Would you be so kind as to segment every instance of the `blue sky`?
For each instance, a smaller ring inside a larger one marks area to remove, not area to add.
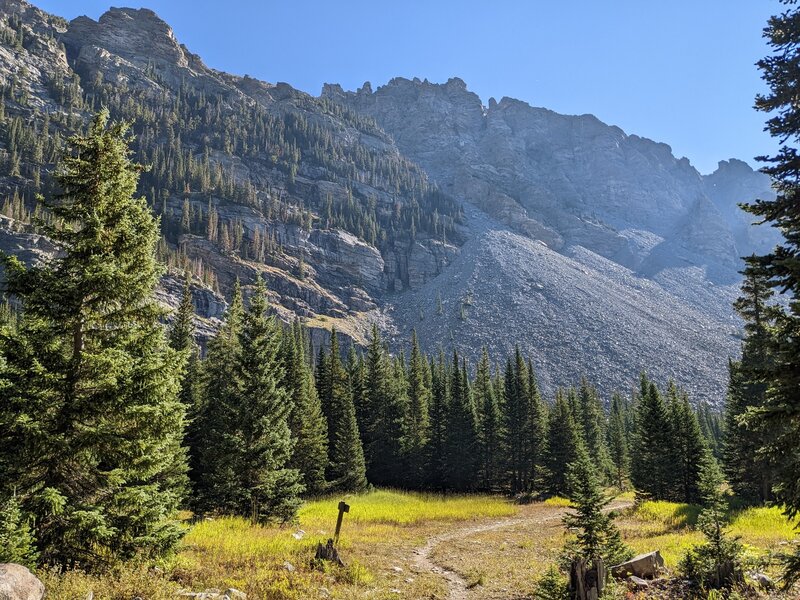
[[[212,67],[273,82],[283,81],[317,96],[324,82],[339,83],[346,89],[354,89],[369,80],[375,88],[395,76],[418,77],[441,83],[453,76],[460,77],[484,100],[509,96],[567,114],[591,113],[627,131],[670,144],[677,156],[687,156],[702,173],[711,172],[719,160],[737,156],[755,165],[753,156],[775,152],[776,145],[763,130],[765,116],[752,109],[755,93],[765,90],[754,63],[768,51],[761,34],[768,16],[781,10],[778,0],[672,0],[664,3],[639,0],[532,0],[477,2],[470,0],[369,0],[146,0],[128,0],[127,6],[152,8],[172,26],[180,40]],[[70,19],[82,14],[97,18],[109,7],[108,0],[32,0],[37,6]]]

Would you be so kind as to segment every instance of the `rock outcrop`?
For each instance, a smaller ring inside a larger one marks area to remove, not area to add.
[[[41,581],[27,568],[21,565],[12,563],[0,564],[0,600],[41,600],[44,596],[45,592],[45,588]]]
[[[0,46],[0,83],[10,92],[4,96],[6,122],[32,128],[31,140],[66,135],[90,116],[89,105],[104,88],[173,110],[213,98],[215,109],[170,124],[156,140],[155,116],[140,133],[161,150],[183,156],[178,183],[140,191],[165,218],[166,250],[198,275],[192,291],[200,339],[212,335],[226,309],[225,298],[237,277],[248,287],[258,275],[267,279],[273,309],[284,321],[303,320],[312,328],[311,341],[323,344],[331,326],[358,343],[376,322],[402,348],[415,326],[429,349],[456,346],[475,359],[484,343],[494,352],[507,351],[519,342],[531,355],[547,391],[587,374],[606,393],[627,390],[641,368],[661,382],[671,377],[701,400],[722,402],[728,357],[736,354],[738,323],[729,304],[737,293],[741,255],[765,251],[779,239],[774,230],[755,230],[735,203],[770,194],[769,181],[740,160],[723,161],[716,172],[704,177],[666,145],[628,134],[589,115],[565,116],[506,97],[485,105],[458,77],[441,84],[398,78],[376,88],[367,82],[354,93],[327,83],[318,99],[282,83],[270,83],[213,70],[177,40],[170,26],[148,9],[113,8],[96,21],[83,16],[68,23],[21,0],[0,0],[0,28],[14,44]],[[0,205],[19,191],[30,201],[52,170],[33,143],[12,156],[9,136],[0,136],[1,164],[15,167],[0,173]],[[208,133],[197,124],[237,112],[273,121],[278,129],[301,123],[296,139],[262,147],[239,146],[224,127]],[[22,223],[25,219],[8,211],[0,220],[0,249],[33,263],[55,251],[50,242]],[[414,206],[432,185],[451,205],[446,229],[417,226],[446,219],[432,206],[379,231],[375,222]],[[238,237],[239,248],[177,222],[185,208],[197,223],[214,217]],[[174,268],[159,286],[158,300],[175,308],[182,288],[181,268]],[[187,163],[208,165],[208,182],[190,184]],[[361,222],[326,207],[359,203]],[[269,239],[269,252],[248,252],[257,238]],[[301,153],[299,139],[310,132],[320,135]],[[240,192],[220,193],[223,173]],[[281,162],[284,152],[298,157],[291,165]]]

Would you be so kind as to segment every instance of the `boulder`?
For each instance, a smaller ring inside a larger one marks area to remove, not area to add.
[[[616,578],[623,579],[631,575],[645,579],[652,579],[656,577],[660,570],[664,568],[664,561],[659,551],[655,551],[648,553],[639,555],[629,560],[618,565],[612,566],[610,570],[612,575]]]
[[[42,582],[27,568],[18,564],[8,563],[0,564],[0,600],[41,600],[44,596],[45,588]]]
[[[646,580],[641,578],[634,575],[632,575],[626,579],[635,590],[639,591],[648,589],[650,587],[650,583]]]
[[[761,587],[762,589],[767,591],[775,589],[775,585],[773,581],[770,577],[763,573],[755,573],[751,575],[751,579]]]

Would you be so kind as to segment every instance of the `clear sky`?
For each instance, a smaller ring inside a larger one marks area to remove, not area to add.
[[[272,82],[283,81],[317,96],[325,82],[342,84],[345,89],[355,89],[368,80],[374,88],[397,76],[426,78],[437,83],[457,75],[487,103],[489,97],[510,96],[566,114],[594,113],[602,120],[636,134],[670,144],[677,156],[687,156],[703,174],[713,170],[719,160],[737,156],[755,165],[753,156],[775,152],[776,145],[763,130],[765,115],[752,109],[755,94],[765,89],[754,63],[768,51],[761,34],[768,16],[781,10],[778,0],[496,0],[479,2],[472,0],[124,0],[127,6],[152,8],[173,27],[179,40],[211,67]],[[32,0],[38,7],[70,19],[82,14],[97,18],[109,7],[108,0]]]

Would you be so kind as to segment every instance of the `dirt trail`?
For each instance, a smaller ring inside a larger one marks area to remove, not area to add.
[[[506,518],[487,523],[465,527],[429,538],[424,546],[415,548],[412,561],[415,570],[419,572],[433,572],[446,580],[449,589],[448,600],[467,600],[469,591],[468,582],[458,573],[435,562],[432,557],[433,550],[440,544],[446,542],[464,538],[484,532],[521,525],[539,525],[561,519],[567,509],[562,507],[554,507],[546,513]],[[606,510],[618,510],[626,508],[632,504],[628,502],[615,502],[608,506]]]

